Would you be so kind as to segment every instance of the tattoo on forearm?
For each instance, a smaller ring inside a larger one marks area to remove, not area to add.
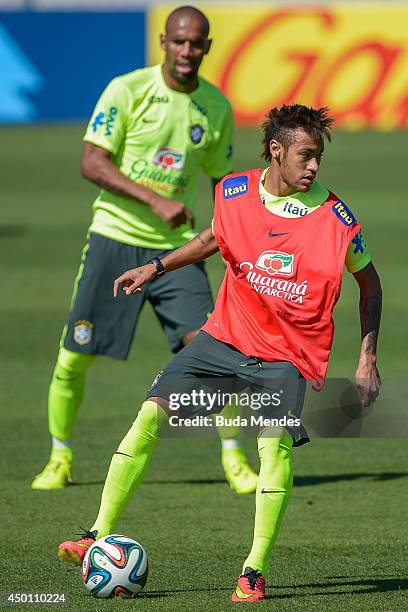
[[[200,234],[199,233],[196,237],[195,235],[195,239],[199,240],[202,246],[206,246],[206,244],[202,238]]]
[[[362,346],[362,351],[366,354],[375,354],[376,352],[377,341],[381,316],[381,297],[377,295],[373,296],[363,297],[360,300],[360,316],[361,324]]]
[[[370,355],[376,355],[377,336],[376,332],[372,331],[367,334],[363,339],[362,344],[362,349],[363,353]]]

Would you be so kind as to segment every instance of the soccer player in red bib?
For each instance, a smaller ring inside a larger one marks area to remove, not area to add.
[[[307,380],[317,391],[323,387],[334,331],[332,313],[340,294],[344,264],[352,272],[359,286],[362,341],[356,379],[363,405],[367,406],[377,398],[381,382],[376,363],[376,350],[381,312],[381,287],[379,278],[367,252],[361,229],[348,205],[316,182],[325,140],[329,140],[332,121],[325,108],[317,109],[294,105],[271,109],[264,124],[264,157],[270,164],[266,170],[260,168],[226,176],[217,186],[213,225],[184,246],[163,258],[124,273],[114,283],[114,295],[122,287],[127,296],[142,291],[142,286],[171,271],[208,257],[219,250],[227,264],[225,276],[218,295],[214,312],[193,341],[176,356],[154,382],[132,426],[113,456],[105,484],[98,516],[93,526],[80,540],[63,542],[59,548],[59,558],[79,565],[93,539],[112,533],[123,508],[143,478],[158,440],[160,429],[174,418],[174,397],[202,386],[214,392],[231,388],[231,380],[238,390],[248,387],[254,392],[261,391],[272,399],[260,409],[265,422],[274,422],[260,428],[257,440],[260,462],[253,543],[231,598],[235,602],[252,602],[265,599],[265,575],[292,488],[292,448],[309,441],[300,421]],[[178,417],[208,414],[209,406],[192,402],[179,410]],[[274,425],[277,419],[289,417],[286,426]],[[210,408],[214,413],[223,409],[221,404]],[[272,401],[279,392],[279,402]]]

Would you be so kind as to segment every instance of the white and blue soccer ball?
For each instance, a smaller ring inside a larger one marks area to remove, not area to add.
[[[139,594],[145,585],[148,574],[148,555],[140,543],[124,535],[112,534],[97,540],[89,547],[82,564],[82,579],[87,590],[93,595],[99,598],[121,597],[126,598],[132,598]]]

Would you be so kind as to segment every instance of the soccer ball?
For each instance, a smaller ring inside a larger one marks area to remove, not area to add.
[[[100,598],[120,597],[131,598],[140,593],[146,582],[148,574],[148,557],[143,547],[136,541],[124,535],[113,534],[96,540],[87,551],[82,564],[82,579],[87,590],[93,595]]]

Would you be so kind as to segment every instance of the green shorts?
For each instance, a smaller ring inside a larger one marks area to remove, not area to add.
[[[147,397],[159,397],[169,401],[169,408],[177,411],[178,415],[185,418],[219,413],[229,401],[231,394],[241,394],[237,405],[244,406],[248,422],[259,423],[259,415],[266,423],[270,420],[287,430],[293,438],[295,447],[310,441],[300,421],[306,387],[306,381],[295,366],[289,362],[265,362],[255,357],[247,356],[231,345],[221,342],[201,330],[196,337],[172,359],[165,369],[159,373],[148,392]],[[242,392],[247,388],[251,392],[244,396],[249,399],[244,404]]]
[[[78,353],[105,355],[119,359],[126,359],[130,349],[139,315],[146,300],[151,303],[169,342],[170,349],[175,353],[182,348],[182,338],[188,333],[198,329],[204,324],[213,308],[213,301],[210,287],[203,263],[187,266],[155,280],[143,289],[143,293],[127,296],[121,291],[116,299],[113,298],[113,281],[126,270],[141,266],[154,257],[163,257],[168,251],[142,248],[121,243],[92,232],[83,251],[81,265],[75,284],[69,317],[62,336],[62,344],[67,349]]]

